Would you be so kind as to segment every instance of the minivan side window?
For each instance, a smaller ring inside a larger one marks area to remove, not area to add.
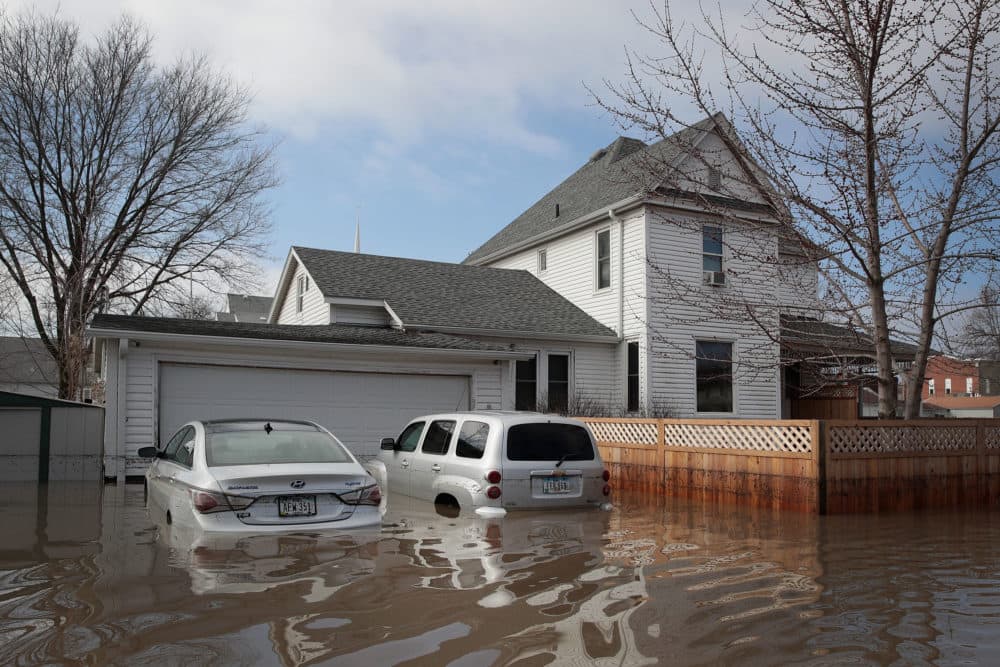
[[[415,451],[421,435],[425,422],[414,422],[405,428],[397,440],[398,447],[398,451],[411,452]]]
[[[456,453],[458,457],[477,459],[482,459],[489,433],[489,425],[485,423],[476,421],[465,421],[461,429],[457,440]]]
[[[451,437],[455,429],[456,422],[452,420],[439,420],[431,422],[425,435],[421,451],[424,453],[442,455],[447,453]]]

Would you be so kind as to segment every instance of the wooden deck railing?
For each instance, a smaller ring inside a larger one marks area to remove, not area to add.
[[[595,434],[602,456],[611,470],[615,484],[622,489],[728,501],[778,508],[831,513],[997,504],[1000,500],[1000,420],[922,420],[914,422],[862,420],[739,420],[607,419],[583,418]]]

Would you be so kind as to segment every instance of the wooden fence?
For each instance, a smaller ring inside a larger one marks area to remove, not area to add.
[[[584,418],[596,436],[602,456],[611,471],[614,485],[624,490],[824,513],[859,512],[937,507],[989,505],[997,502],[1000,481],[1000,420],[941,420],[912,422],[840,420],[700,420],[606,419]]]

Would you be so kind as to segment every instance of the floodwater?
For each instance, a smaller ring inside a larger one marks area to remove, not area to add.
[[[5,484],[0,495],[0,664],[438,665],[857,664],[999,664],[1000,648],[1000,513],[929,513],[833,518],[706,505],[673,499],[620,499],[611,512],[514,513],[502,519],[439,515],[432,506],[412,502],[390,503],[382,529],[351,535],[287,535],[212,539],[184,534],[146,514],[141,486],[51,484],[46,488]]]

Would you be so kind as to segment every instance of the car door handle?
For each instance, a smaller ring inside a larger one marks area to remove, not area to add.
[[[440,465],[436,464],[434,464],[431,466],[431,470],[435,472],[440,472],[441,468]]]
[[[401,467],[406,468],[409,466],[409,462],[407,460],[403,460],[400,464]]]

